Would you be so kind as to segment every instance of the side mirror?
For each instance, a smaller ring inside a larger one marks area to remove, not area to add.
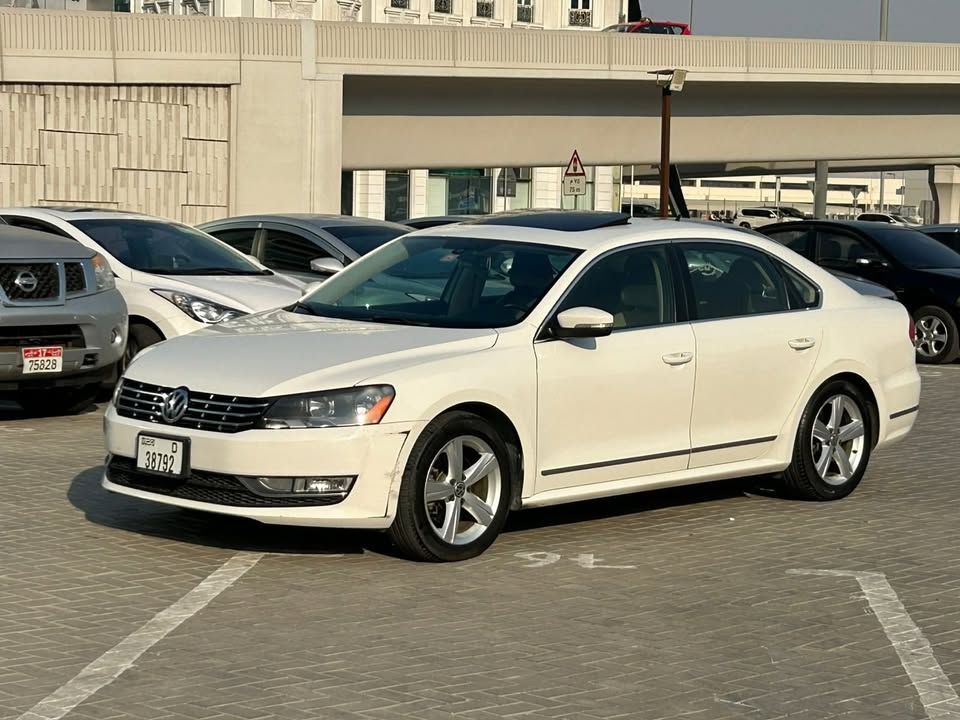
[[[315,273],[325,275],[333,275],[344,269],[344,264],[335,258],[327,257],[313,259],[310,263],[310,270]]]
[[[591,338],[607,336],[612,332],[614,319],[610,313],[596,308],[586,307],[575,307],[561,312],[555,317],[554,336],[561,338]]]

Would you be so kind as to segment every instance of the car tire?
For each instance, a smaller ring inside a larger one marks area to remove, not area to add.
[[[36,417],[75,414],[85,410],[92,406],[101,390],[101,383],[96,383],[76,387],[36,390],[22,390],[16,394],[15,399],[27,415]]]
[[[751,229],[751,226],[749,222],[739,222],[739,227],[747,229]]]
[[[955,319],[945,310],[936,306],[926,306],[918,309],[914,314],[917,333],[917,361],[921,363],[938,364],[945,364],[953,362],[960,356],[960,336]]]
[[[128,339],[122,360],[119,374],[122,375],[123,373],[138,353],[147,347],[160,342],[164,339],[161,334],[152,327],[142,323],[136,323],[131,325],[128,333]]]
[[[495,428],[483,418],[471,413],[455,411],[442,415],[428,425],[417,440],[404,469],[395,518],[387,534],[402,554],[412,559],[431,562],[461,561],[478,556],[492,544],[502,529],[509,511],[514,465],[510,449]],[[456,459],[459,455],[459,471]]]
[[[783,483],[792,494],[803,499],[822,501],[834,500],[846,497],[856,488],[865,474],[874,444],[876,413],[859,388],[845,380],[835,380],[827,383],[815,393],[802,414],[795,440],[792,461],[783,475]]]

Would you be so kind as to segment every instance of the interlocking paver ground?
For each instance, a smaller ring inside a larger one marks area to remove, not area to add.
[[[132,668],[74,709],[67,718],[370,720],[544,718],[735,719],[926,718],[918,696],[854,579],[787,574],[796,567],[884,572],[955,686],[960,682],[960,445],[955,411],[960,403],[960,368],[924,369],[923,407],[917,429],[904,443],[877,454],[862,486],[848,500],[827,504],[788,501],[738,481],[527,512],[514,516],[506,533],[483,558],[457,565],[414,564],[394,558],[377,534],[280,528],[156,506],[107,494],[98,487],[102,450],[100,412],[55,419],[24,419],[0,410],[0,718],[16,718],[193,587],[238,551],[265,552],[265,557],[236,584],[140,657]]]

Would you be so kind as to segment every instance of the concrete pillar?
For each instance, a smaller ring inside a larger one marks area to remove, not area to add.
[[[561,208],[561,187],[563,168],[555,167],[538,167],[533,170],[533,198],[530,206],[535,209]]]
[[[422,217],[427,215],[427,188],[429,176],[429,171],[424,169],[410,170],[409,217]]]
[[[814,216],[818,219],[825,219],[827,212],[827,197],[828,187],[829,165],[827,161],[816,161],[815,166],[814,208]]]
[[[930,181],[931,189],[935,203],[935,223],[960,223],[960,167],[952,165],[942,165],[931,168],[930,173]]]
[[[385,216],[385,186],[386,180],[385,171],[379,170],[375,171],[360,171],[355,173],[355,198],[354,215],[360,217],[366,217],[383,220]]]
[[[342,161],[342,76],[330,76],[315,80],[303,78],[301,64],[287,63],[243,62],[242,67],[243,82],[232,89],[231,148],[231,214],[269,212],[306,212],[339,213]],[[291,106],[291,98],[304,97],[298,113]]]

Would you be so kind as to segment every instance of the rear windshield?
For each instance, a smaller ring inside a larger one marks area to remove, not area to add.
[[[324,228],[324,230],[343,242],[360,256],[364,255],[411,230],[405,227],[395,228],[390,226],[372,225],[340,225]]]
[[[909,268],[920,269],[960,268],[960,255],[924,233],[908,229],[891,227],[882,232],[870,233],[876,242],[899,262]]]

